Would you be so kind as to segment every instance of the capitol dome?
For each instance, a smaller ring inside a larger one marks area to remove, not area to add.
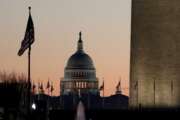
[[[77,47],[77,51],[72,55],[70,57],[67,62],[67,64],[64,71],[64,78],[61,79],[60,87],[61,89],[61,94],[65,95],[70,94],[77,94],[78,92],[78,91],[82,94],[88,94],[90,93],[95,94],[99,94],[98,87],[98,79],[96,76],[96,71],[92,60],[90,56],[84,52],[83,47],[83,42],[81,38],[81,31],[79,34],[79,38]]]
[[[69,59],[67,63],[66,69],[95,69],[93,63],[93,62],[89,55],[82,51],[78,51],[72,55]]]
[[[89,55],[84,52],[83,47],[83,42],[81,38],[81,31],[79,34],[79,38],[78,43],[77,50],[69,59],[67,63],[67,65],[65,69],[95,69],[93,63],[93,62]]]

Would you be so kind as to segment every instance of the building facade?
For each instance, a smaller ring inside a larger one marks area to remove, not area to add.
[[[65,68],[64,73],[64,78],[61,79],[60,84],[60,94],[63,95],[72,95],[77,94],[75,95],[90,94],[97,95],[99,94],[98,83],[98,79],[96,76],[96,70],[94,66],[93,62],[91,58],[88,54],[86,54],[83,48],[83,43],[81,35],[82,35],[80,31],[79,35],[79,39],[77,45],[77,50],[69,59]]]

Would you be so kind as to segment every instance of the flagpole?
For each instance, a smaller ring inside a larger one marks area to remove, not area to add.
[[[156,105],[156,79],[154,79],[154,109]]]
[[[173,107],[173,79],[171,79],[171,104]]]
[[[103,96],[102,107],[104,110],[104,89],[103,92]]]
[[[28,57],[28,114],[30,117],[30,93],[31,89],[30,91],[31,87],[31,79],[30,81],[31,77],[30,79],[31,71],[30,70],[31,66],[30,68],[31,60],[30,58],[31,54],[31,47],[29,44]]]
[[[104,87],[103,89],[103,109],[104,107]]]
[[[30,120],[30,99],[31,89],[30,91],[31,87],[31,65],[30,67],[31,63],[31,49],[30,38],[29,39],[29,44],[28,57],[28,115]],[[31,11],[31,7],[29,7],[29,15]],[[30,37],[30,35],[28,36]]]
[[[137,100],[138,107],[139,111],[141,108],[141,104],[139,102],[139,84],[138,80],[136,81],[137,87],[136,85],[137,89],[136,87],[137,91]]]
[[[103,80],[103,110],[104,108],[104,87],[105,89],[104,85],[105,87],[104,82],[104,77]]]
[[[31,65],[30,67],[31,63],[31,45],[34,41],[34,29],[33,22],[31,16],[31,7],[29,7],[29,16],[27,25],[25,35],[23,41],[21,43],[21,47],[18,52],[18,55],[21,56],[26,50],[27,48],[28,50],[28,70],[27,68],[28,72],[27,88],[27,116],[29,120],[30,118],[29,119],[30,115],[30,104],[31,100],[30,102],[31,92]]]

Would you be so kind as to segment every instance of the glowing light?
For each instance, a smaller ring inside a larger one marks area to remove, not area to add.
[[[36,104],[34,102],[32,105],[32,109],[35,110],[36,110]]]

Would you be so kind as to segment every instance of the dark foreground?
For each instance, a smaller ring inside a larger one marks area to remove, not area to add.
[[[164,110],[164,109],[159,110],[161,109],[157,110],[140,110],[136,111],[122,110],[96,110],[86,111],[86,120],[107,120],[105,119],[112,120],[119,120],[123,118],[134,118],[149,119],[154,119],[158,117],[163,118],[170,118],[172,119],[176,117],[177,120],[178,116],[180,119],[180,111],[178,110]],[[70,111],[66,110],[66,111],[57,110],[55,111],[51,111],[49,115],[49,120],[75,120],[76,112],[77,111]],[[43,114],[36,111],[32,116],[32,120],[46,120],[46,119]]]
[[[151,109],[147,110],[147,109],[145,110],[106,110],[93,110],[85,111],[86,116],[86,120],[112,120],[131,119],[140,119],[138,118],[145,120],[149,119],[153,120],[158,118],[162,119],[165,118],[169,118],[173,120],[178,119],[180,118],[180,110],[159,109],[153,110]],[[31,115],[30,120],[75,120],[76,112],[75,110],[51,110],[53,111],[49,111],[49,115],[46,114],[46,112],[38,111],[32,111]],[[17,111],[10,111],[3,114],[5,115],[0,117],[0,120],[28,120],[30,119],[18,118],[16,112]],[[2,118],[4,119],[1,119]],[[47,119],[48,118],[50,119]]]

